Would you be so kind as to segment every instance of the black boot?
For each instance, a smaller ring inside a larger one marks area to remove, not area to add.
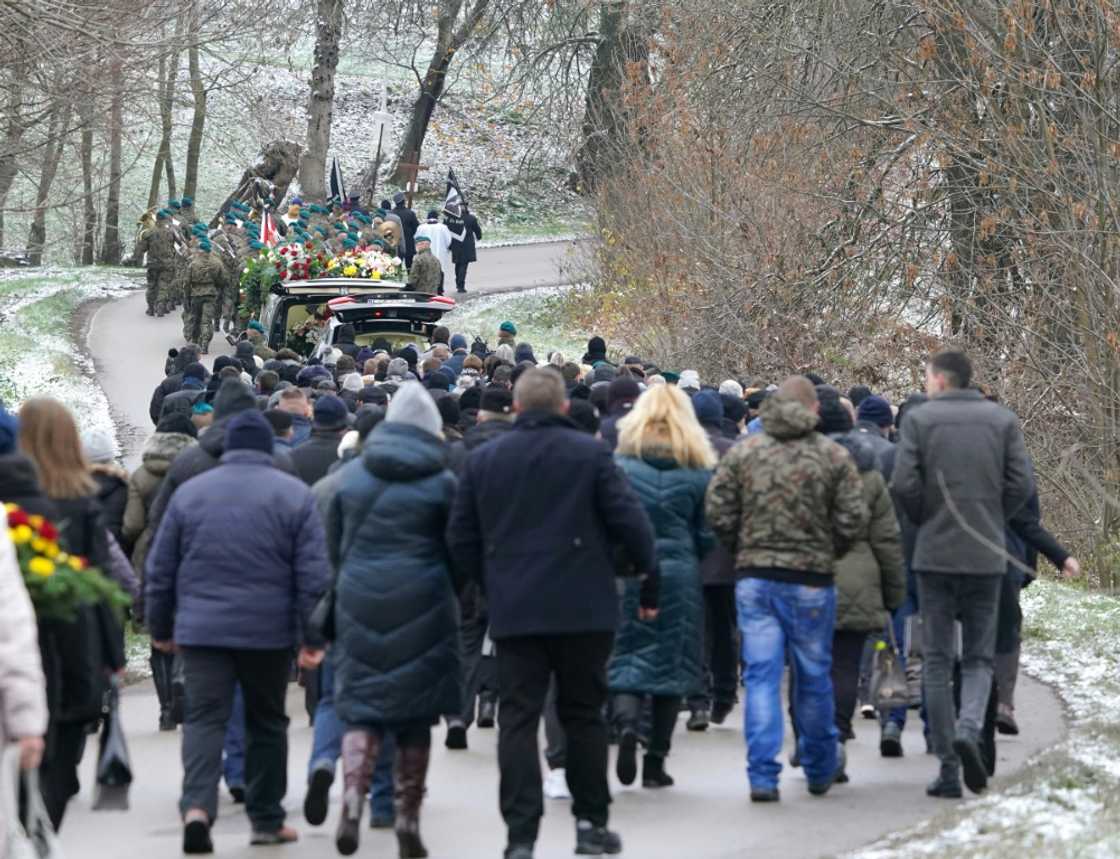
[[[928,796],[936,798],[961,799],[963,794],[959,772],[957,766],[942,764],[938,778],[928,785],[926,791]]]
[[[372,779],[374,767],[381,748],[381,737],[362,730],[351,730],[345,734],[342,742],[341,755],[344,783],[342,811],[336,835],[336,846],[339,853],[345,856],[354,854],[359,847],[361,814]]]
[[[489,695],[482,695],[480,698],[477,722],[477,726],[482,729],[487,729],[494,728],[496,720],[497,705],[497,701]]]
[[[618,694],[613,701],[614,720],[619,732],[618,753],[616,763],[616,774],[622,784],[628,786],[634,782],[637,776],[638,725],[641,709],[641,700],[638,696],[630,694]]]
[[[654,789],[668,787],[674,784],[674,779],[664,770],[664,757],[658,755],[646,754],[643,761],[642,783],[644,788]]]
[[[418,746],[398,746],[394,767],[394,797],[395,827],[400,859],[424,859],[429,855],[420,837],[419,824],[419,814],[424,794],[430,758],[430,745]]]

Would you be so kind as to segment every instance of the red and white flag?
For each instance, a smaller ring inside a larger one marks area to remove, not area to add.
[[[260,233],[260,241],[267,247],[273,247],[279,242],[279,234],[270,212],[266,210],[262,214]]]

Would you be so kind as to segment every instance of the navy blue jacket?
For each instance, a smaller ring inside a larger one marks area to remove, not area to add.
[[[434,719],[462,708],[458,611],[444,536],[457,481],[446,466],[446,447],[441,439],[407,425],[387,422],[376,427],[361,454],[337,472],[336,491],[325,509],[330,560],[337,569],[335,633],[333,648],[335,710],[346,725],[376,725]]]
[[[146,561],[146,616],[154,640],[174,640],[178,645],[256,650],[292,648],[302,643],[308,617],[330,581],[323,526],[311,492],[300,480],[277,469],[270,455],[246,449],[223,453],[219,466],[184,483],[172,497]]]
[[[637,570],[656,576],[653,530],[646,512],[604,445],[561,415],[529,412],[518,417],[513,430],[474,451],[466,462],[448,529],[448,541],[454,563],[462,576],[482,582],[488,600],[492,638],[611,631],[617,628],[619,607],[612,550],[620,546]]]

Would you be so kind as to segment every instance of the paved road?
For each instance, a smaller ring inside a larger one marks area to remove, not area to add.
[[[783,801],[777,806],[752,806],[747,799],[738,709],[725,726],[702,734],[688,734],[680,723],[668,767],[678,784],[662,792],[616,786],[612,823],[625,838],[626,856],[641,859],[743,859],[749,857],[795,859],[836,855],[957,805],[924,797],[924,784],[935,773],[934,759],[921,753],[925,746],[914,718],[905,737],[906,758],[881,760],[874,723],[859,721],[857,741],[849,744],[850,785],[838,786],[823,800],[808,796],[801,770],[784,769],[782,780]],[[138,858],[157,859],[179,855],[180,833],[176,804],[180,774],[178,735],[156,732],[157,702],[149,685],[130,688],[123,697],[123,712],[136,776],[130,813],[89,812],[92,759],[85,762],[82,795],[74,800],[62,831],[67,855],[84,859],[119,859],[122,848]],[[497,809],[496,732],[472,730],[468,752],[449,752],[442,746],[443,728],[435,730],[429,790],[422,814],[422,830],[433,859],[498,859],[505,832]],[[283,859],[319,859],[333,855],[333,831],[339,807],[337,783],[328,824],[315,830],[303,821],[301,811],[310,735],[295,686],[287,708],[292,717],[288,799],[289,821],[302,832],[300,844],[271,851],[247,847],[249,826],[243,811],[224,798],[215,832],[217,856],[255,859],[271,854]],[[1063,732],[1059,703],[1050,691],[1028,680],[1020,687],[1021,738],[1000,739],[999,769],[1005,779],[1031,755],[1058,740]],[[537,859],[556,859],[572,855],[570,803],[549,800]],[[364,830],[360,856],[396,856],[393,836]]]
[[[133,469],[138,463],[143,443],[153,428],[147,411],[150,394],[163,378],[163,364],[168,348],[182,344],[181,319],[178,313],[156,320],[146,317],[143,293],[138,293],[102,305],[93,316],[88,338],[88,346],[95,360],[99,381],[112,406],[118,429],[118,438],[125,453],[126,466]],[[484,248],[479,251],[479,261],[470,268],[468,279],[469,299],[474,295],[561,284],[568,281],[566,270],[578,251],[578,242],[556,242],[498,248]],[[212,343],[211,361],[216,355],[231,351],[219,336]]]
[[[857,725],[859,739],[849,746],[851,785],[838,787],[823,801],[807,796],[801,771],[784,771],[780,806],[751,806],[746,795],[743,742],[737,727],[741,716],[737,711],[726,726],[703,735],[689,735],[680,725],[669,766],[678,786],[660,793],[631,788],[617,790],[612,820],[626,840],[626,855],[640,859],[731,859],[735,857],[819,857],[853,849],[954,805],[927,800],[922,789],[936,768],[912,719],[905,741],[909,755],[901,760],[883,760],[877,754],[877,733],[869,722]],[[125,693],[123,707],[137,781],[133,790],[133,810],[127,814],[89,812],[93,746],[86,762],[83,794],[73,802],[62,839],[70,857],[117,859],[123,847],[149,859],[178,856],[179,832],[176,803],[180,773],[177,736],[155,732],[157,705],[150,685],[139,685]],[[504,834],[498,810],[494,731],[473,731],[470,752],[447,753],[438,729],[423,823],[424,836],[435,859],[494,859],[500,855]],[[102,306],[92,320],[89,342],[102,384],[116,412],[129,465],[135,464],[140,447],[152,429],[146,408],[151,391],[162,377],[163,354],[181,338],[176,318],[154,321],[143,316],[143,295],[137,294]],[[562,282],[561,261],[571,247],[568,243],[483,251],[470,285],[482,292]],[[1060,704],[1049,690],[1026,679],[1020,690],[1021,737],[1000,742],[1000,771],[1005,778],[1033,754],[1057,741],[1064,731]],[[328,826],[313,831],[299,815],[311,736],[294,689],[288,709],[293,716],[288,806],[304,837],[299,845],[275,851],[286,859],[333,856],[332,832],[338,797]],[[538,852],[539,859],[571,855],[571,819],[566,803],[550,802]],[[262,856],[247,848],[248,824],[243,812],[226,802],[215,831],[219,856]],[[360,855],[395,856],[392,835],[367,833]]]

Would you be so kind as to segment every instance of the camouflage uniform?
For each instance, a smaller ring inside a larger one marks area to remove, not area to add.
[[[240,241],[237,235],[237,228],[227,224],[214,241],[214,252],[218,254],[226,273],[226,281],[218,300],[215,304],[215,325],[220,330],[233,330],[237,305],[240,276],[243,266],[243,258],[239,250]]]
[[[215,309],[220,295],[227,281],[226,269],[216,253],[197,248],[192,253],[188,270],[187,293],[184,308],[184,335],[186,342],[197,343],[206,355],[214,330]]]
[[[168,227],[167,221],[162,219],[154,226],[144,231],[137,241],[134,251],[134,257],[138,259],[146,254],[146,271],[147,279],[146,298],[148,315],[163,316],[168,312],[168,305],[174,277],[176,255],[173,236]]]
[[[437,258],[431,253],[430,248],[416,253],[409,271],[408,284],[413,291],[434,295],[438,293],[442,285],[443,275],[442,268]]]
[[[708,489],[706,511],[709,526],[735,557],[736,568],[775,568],[834,575],[834,560],[845,554],[867,529],[869,513],[863,498],[862,480],[850,454],[841,446],[815,431],[819,416],[799,402],[774,395],[766,401],[762,411],[764,432],[741,441],[724,456]]]

